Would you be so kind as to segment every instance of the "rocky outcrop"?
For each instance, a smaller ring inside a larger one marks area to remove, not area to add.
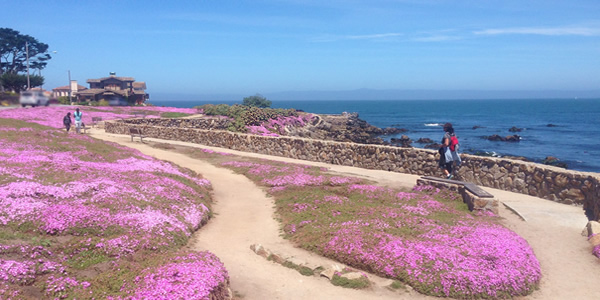
[[[520,132],[524,129],[520,128],[514,126],[510,128],[509,131],[510,132]]]
[[[432,144],[435,142],[429,138],[419,138],[416,142],[416,143],[425,144]]]
[[[563,168],[567,168],[568,166],[566,163],[562,162],[557,158],[552,156],[547,156],[542,162],[543,164],[555,166]]]
[[[393,145],[397,145],[403,147],[411,147],[412,141],[408,136],[404,135],[402,135],[401,138],[391,138],[390,143]]]
[[[495,141],[514,142],[518,142],[522,139],[521,138],[520,136],[515,134],[515,135],[503,137],[496,134],[489,136],[484,136],[483,138],[491,141]]]

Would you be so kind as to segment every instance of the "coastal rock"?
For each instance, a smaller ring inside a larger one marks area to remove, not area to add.
[[[394,145],[398,145],[402,147],[411,147],[412,141],[408,136],[404,135],[402,135],[400,139],[394,138],[393,138],[389,141]]]
[[[562,162],[557,158],[552,156],[547,156],[542,162],[543,164],[550,165],[563,168],[567,168],[568,166],[566,163]]]
[[[522,139],[521,138],[520,136],[515,134],[515,135],[503,137],[496,134],[489,136],[484,136],[485,139],[492,141],[497,141],[514,142],[518,142]]]
[[[419,138],[416,142],[416,143],[425,144],[431,144],[435,142],[429,138]]]
[[[409,131],[407,129],[403,128],[388,127],[383,129],[383,134],[386,135],[390,135],[402,133]]]
[[[515,134],[516,135],[508,136],[505,138],[505,141],[510,142],[520,142],[521,138],[520,136]]]
[[[491,141],[503,141],[506,139],[496,134],[493,135],[489,136],[485,136],[484,138]]]
[[[441,144],[433,143],[431,144],[425,145],[424,148],[429,149],[436,149],[436,150],[440,148],[441,146]]]
[[[520,128],[514,126],[510,128],[509,131],[510,132],[520,132],[524,129]]]

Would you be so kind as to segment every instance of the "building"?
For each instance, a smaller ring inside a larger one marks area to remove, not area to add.
[[[109,77],[107,77],[96,79],[88,79],[89,88],[82,91],[77,91],[76,96],[78,102],[87,102],[104,100],[113,105],[124,105],[143,104],[150,96],[145,92],[146,86],[145,82],[135,82],[135,79],[131,77],[117,77],[115,73],[111,72]]]
[[[73,98],[75,98],[75,94],[79,92],[80,91],[86,90],[87,88],[81,85],[77,84],[77,80],[71,80],[70,85],[64,86],[59,87],[52,89],[52,93],[51,97],[53,98],[64,97],[68,97],[70,92]]]

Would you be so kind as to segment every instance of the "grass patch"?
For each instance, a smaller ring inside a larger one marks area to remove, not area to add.
[[[74,268],[79,270],[86,269],[94,265],[111,260],[108,256],[98,251],[90,250],[86,250],[88,251],[83,251],[75,255],[67,261],[68,265]]]
[[[370,287],[371,283],[370,282],[366,277],[362,276],[361,277],[356,279],[352,279],[346,278],[336,274],[335,273],[332,279],[331,278],[331,283],[336,286],[345,287],[343,288],[360,289],[364,289]]]
[[[180,118],[190,116],[193,114],[184,113],[174,112],[166,112],[161,114],[160,113],[160,117],[165,118]]]
[[[314,276],[315,273],[314,272],[311,268],[304,266],[296,264],[292,262],[286,260],[282,265],[288,268],[293,269],[297,271],[302,275],[307,276]]]
[[[402,289],[406,289],[406,285],[400,281],[399,280],[395,280],[389,285],[389,289],[390,288],[394,290]]]

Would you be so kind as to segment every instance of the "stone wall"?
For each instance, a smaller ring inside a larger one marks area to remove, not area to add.
[[[149,119],[135,119],[122,121],[106,121],[105,130],[110,133],[129,134],[128,127],[142,128],[145,136],[162,139],[182,141],[241,151],[313,161],[371,169],[377,169],[410,174],[440,176],[442,173],[437,164],[437,151],[423,149],[349,143],[289,137],[269,137],[245,134],[219,130],[209,130],[194,128],[181,128],[172,126],[178,122],[156,121],[167,127],[149,125],[154,123]],[[556,167],[515,160],[461,154],[463,163],[458,170],[458,176],[461,180],[485,186],[534,196],[566,204],[582,204],[589,220],[600,220],[600,174],[572,171]]]

